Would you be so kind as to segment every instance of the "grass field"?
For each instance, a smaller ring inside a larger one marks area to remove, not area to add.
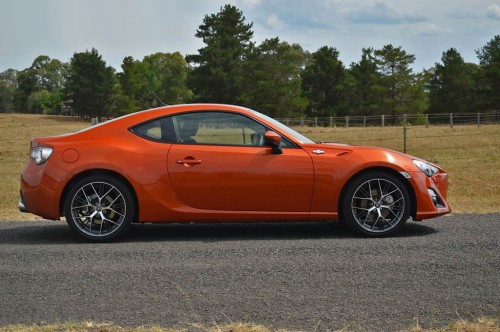
[[[58,116],[24,115],[18,114],[0,114],[0,183],[2,183],[2,190],[0,190],[0,220],[34,220],[37,218],[30,214],[20,213],[17,208],[17,203],[19,199],[19,189],[20,175],[29,157],[30,151],[30,141],[32,137],[58,135],[79,130],[90,125],[90,120],[84,120],[77,118]]]
[[[449,201],[455,213],[481,213],[500,212],[500,135],[500,125],[486,125],[479,127],[470,125],[451,128],[447,126],[421,127],[408,127],[407,153],[428,160],[441,166],[450,174]],[[0,117],[0,180],[2,187],[0,194],[0,220],[35,220],[34,216],[18,212],[17,207],[20,174],[29,156],[30,141],[31,137],[57,135],[78,130],[89,126],[91,121],[68,117],[35,115],[3,114]],[[296,130],[317,141],[333,142],[386,147],[400,151],[403,151],[403,131],[402,127],[328,128],[297,127]]]

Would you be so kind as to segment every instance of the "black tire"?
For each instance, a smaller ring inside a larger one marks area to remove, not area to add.
[[[359,234],[370,237],[381,237],[388,236],[397,232],[410,216],[411,206],[410,196],[406,187],[398,177],[382,171],[372,171],[360,175],[352,180],[348,185],[342,197],[341,203],[342,211],[342,216],[350,228]]]
[[[65,199],[64,205],[64,209],[66,220],[71,229],[84,239],[93,242],[105,242],[113,240],[119,237],[128,229],[134,218],[136,209],[133,197],[128,186],[121,181],[111,176],[105,176],[93,175],[81,179],[75,183],[69,191]]]

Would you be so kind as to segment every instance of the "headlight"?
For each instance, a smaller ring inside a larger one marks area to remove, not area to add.
[[[35,160],[36,164],[41,164],[45,162],[51,156],[53,149],[48,147],[32,147],[31,150],[31,158]]]
[[[437,173],[438,172],[438,168],[428,163],[418,160],[413,160],[413,163],[424,173],[428,176],[430,177]]]

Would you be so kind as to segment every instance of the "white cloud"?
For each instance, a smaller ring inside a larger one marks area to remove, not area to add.
[[[487,8],[487,16],[494,19],[499,20],[500,20],[500,6],[495,4],[496,5],[492,5]]]
[[[433,23],[427,23],[429,24],[424,24],[417,27],[417,31],[421,34],[426,35],[434,35],[443,33],[452,33],[453,31],[451,29],[439,26]]]
[[[283,30],[285,26],[285,25],[276,14],[273,14],[267,18],[267,23],[272,29],[277,30]]]
[[[248,6],[250,7],[254,7],[259,5],[261,4],[261,0],[243,0],[243,3]]]
[[[351,10],[346,13],[348,19],[354,23],[369,24],[393,24],[412,23],[426,21],[426,18],[420,15],[413,13],[403,13],[382,2],[376,2],[376,3]]]

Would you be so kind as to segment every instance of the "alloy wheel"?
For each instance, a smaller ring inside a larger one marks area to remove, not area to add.
[[[365,232],[374,233],[381,233],[388,232],[402,222],[405,215],[405,196],[399,186],[385,178],[372,178],[358,186],[352,197],[351,204],[351,212],[355,221]]]
[[[83,233],[93,238],[107,237],[119,230],[126,218],[127,214],[127,205],[125,197],[117,187],[107,182],[90,182],[80,187],[72,197],[70,205],[70,212],[75,226]]]

